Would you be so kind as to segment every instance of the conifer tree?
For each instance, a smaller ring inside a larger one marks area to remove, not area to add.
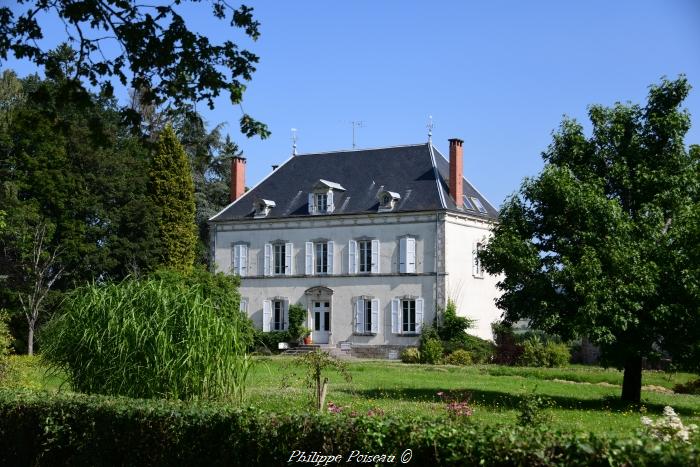
[[[190,271],[193,265],[197,238],[195,222],[195,211],[194,186],[188,159],[182,146],[178,140],[172,127],[168,125],[160,136],[149,174],[150,178],[150,191],[154,204],[159,207],[158,223],[163,259],[162,263],[166,267],[186,272]]]

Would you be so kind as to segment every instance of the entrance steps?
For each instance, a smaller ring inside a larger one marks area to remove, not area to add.
[[[280,354],[285,355],[299,355],[307,353],[312,352],[318,349],[326,350],[319,344],[311,344],[307,345],[303,344],[305,345],[301,345],[294,347],[290,347]]]

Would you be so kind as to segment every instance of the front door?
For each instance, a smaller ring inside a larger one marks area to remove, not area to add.
[[[313,325],[313,330],[312,339],[314,344],[326,344],[329,342],[330,326],[330,301],[313,301],[312,313]]]

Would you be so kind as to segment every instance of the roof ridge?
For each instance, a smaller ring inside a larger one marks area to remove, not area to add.
[[[333,154],[340,153],[353,152],[368,151],[388,149],[398,148],[413,147],[417,147],[426,145],[428,143],[417,143],[415,144],[411,144],[388,146],[383,146],[367,148],[360,148],[340,150],[331,151],[315,152],[297,154],[295,157],[300,157],[314,155]]]

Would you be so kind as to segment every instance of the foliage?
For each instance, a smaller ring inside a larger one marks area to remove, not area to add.
[[[353,379],[348,369],[348,365],[344,362],[319,349],[308,352],[296,358],[296,363],[307,368],[307,372],[306,381],[309,388],[314,388],[314,404],[317,410],[322,411],[325,407],[325,399],[328,381],[328,378],[321,379],[325,370],[333,370],[342,375],[345,381],[349,382]]]
[[[9,331],[8,324],[9,318],[4,310],[0,309],[0,382],[7,376],[11,343],[12,341],[12,337]]]
[[[450,353],[454,352],[456,350],[463,350],[469,352],[474,363],[490,363],[493,358],[495,350],[495,346],[493,342],[473,335],[465,334],[465,336],[461,338],[459,342],[451,341],[444,343],[445,352]]]
[[[396,460],[406,451],[409,439],[413,465],[474,465],[497,466],[541,465],[556,466],[627,465],[696,465],[700,452],[699,444],[676,442],[663,443],[649,436],[633,433],[622,436],[564,433],[555,430],[454,423],[442,420],[411,417],[347,417],[335,415],[272,413],[255,409],[241,409],[215,403],[144,400],[59,393],[0,391],[0,465],[93,465],[101,459],[125,465],[252,465],[285,466],[294,451],[339,453],[345,457],[354,451],[394,455]]]
[[[457,315],[456,305],[454,301],[450,299],[448,301],[442,317],[442,323],[437,329],[440,339],[444,342],[452,342],[461,343],[465,341],[468,334],[466,333],[467,329],[473,328],[475,324],[475,320],[466,317],[462,317]]]
[[[444,350],[442,343],[439,339],[430,338],[425,340],[421,340],[420,354],[422,363],[434,364],[438,364],[442,363],[443,358]]]
[[[696,379],[686,383],[682,383],[676,384],[673,388],[674,393],[686,394],[691,394],[700,395],[700,379]]]
[[[449,417],[454,420],[463,420],[473,415],[473,410],[469,403],[472,396],[470,393],[456,392],[450,392],[440,391],[436,394],[446,404],[445,408]]]
[[[85,92],[87,85],[100,88],[104,94],[111,97],[113,93],[113,82],[119,81],[121,85],[142,91],[141,99],[147,104],[157,104],[170,101],[176,106],[205,100],[211,109],[220,91],[228,91],[231,104],[241,104],[246,81],[250,80],[259,57],[249,51],[240,48],[229,39],[219,45],[188,27],[179,6],[181,2],[153,6],[114,0],[101,1],[89,0],[76,4],[67,0],[52,2],[44,0],[27,0],[22,2],[30,5],[26,12],[16,17],[11,8],[0,6],[0,58],[6,59],[9,52],[19,59],[25,58],[46,69],[47,76],[62,65],[51,51],[43,50],[37,41],[44,35],[42,21],[55,21],[59,16],[65,27],[67,43],[62,46],[73,51],[71,80],[67,82],[72,90]],[[252,17],[252,9],[244,5],[234,9],[225,0],[214,0],[211,5],[213,18],[230,21],[232,27],[243,31],[248,38],[255,40],[259,35],[259,22]],[[248,136],[259,135],[265,138],[269,133],[267,127],[244,113],[240,120],[241,131]],[[126,117],[138,124],[138,113],[128,108],[123,110]]]
[[[158,218],[159,233],[162,247],[163,263],[165,267],[187,272],[191,270],[194,261],[196,242],[194,189],[191,172],[188,160],[172,128],[168,125],[160,136],[157,150],[151,163],[151,168],[149,172],[149,190],[154,204],[160,207]]]
[[[679,440],[685,442],[690,442],[695,433],[698,429],[697,425],[692,424],[687,426],[683,424],[680,418],[675,412],[672,407],[668,406],[664,408],[663,417],[654,421],[645,416],[641,418],[641,421],[650,435],[665,442],[675,440]]]
[[[696,368],[700,363],[700,269],[696,267],[700,258],[700,169],[700,149],[687,150],[683,139],[690,126],[690,115],[679,107],[691,89],[684,76],[674,81],[663,79],[660,85],[651,86],[646,106],[616,104],[612,109],[593,105],[589,110],[593,133],[587,138],[581,124],[565,118],[544,156],[545,167],[538,177],[525,180],[519,192],[504,202],[492,239],[479,256],[488,273],[504,275],[498,285],[502,293],[497,303],[510,323],[527,318],[532,327],[567,338],[586,336],[602,347],[604,358],[626,371],[622,399],[639,402],[642,357],[653,357],[662,349],[672,354],[675,361]]]
[[[459,349],[448,355],[445,359],[445,364],[456,365],[472,365],[473,361],[471,353],[465,350]]]
[[[517,339],[511,325],[505,322],[492,323],[492,330],[495,342],[494,363],[509,365],[515,365],[519,360],[523,352],[523,346],[517,342]]]
[[[535,427],[544,425],[551,421],[551,416],[544,410],[552,405],[551,401],[547,398],[537,394],[534,391],[531,393],[523,395],[520,401],[517,422],[518,426],[529,427]]]
[[[264,332],[261,330],[256,328],[255,332],[255,336],[253,344],[254,348],[258,349],[259,348],[264,349],[264,352],[279,353],[279,348],[278,344],[283,342],[287,343],[291,341],[290,335],[288,331],[276,331]]]
[[[308,329],[303,326],[303,324],[307,316],[307,311],[301,304],[291,304],[288,309],[288,326],[287,330],[289,335],[289,340],[292,342],[297,342],[307,335],[308,335]]]
[[[568,346],[562,343],[558,343],[551,341],[545,343],[536,335],[529,338],[523,342],[523,352],[518,361],[518,364],[528,366],[562,367],[570,362],[570,352]]]
[[[421,359],[421,354],[418,348],[412,347],[407,347],[401,351],[400,357],[402,362],[412,364],[420,363]]]
[[[248,319],[238,311],[239,296],[234,279],[221,275],[213,281],[196,282],[196,278],[169,273],[156,278],[140,279],[127,279],[119,283],[93,284],[76,289],[67,296],[61,313],[48,323],[40,337],[43,344],[42,356],[54,367],[64,371],[73,389],[89,393],[117,394],[135,397],[162,397],[183,399],[228,397],[240,401],[243,397],[251,362],[246,352],[252,338],[252,329]],[[226,293],[221,293],[226,280]]]

